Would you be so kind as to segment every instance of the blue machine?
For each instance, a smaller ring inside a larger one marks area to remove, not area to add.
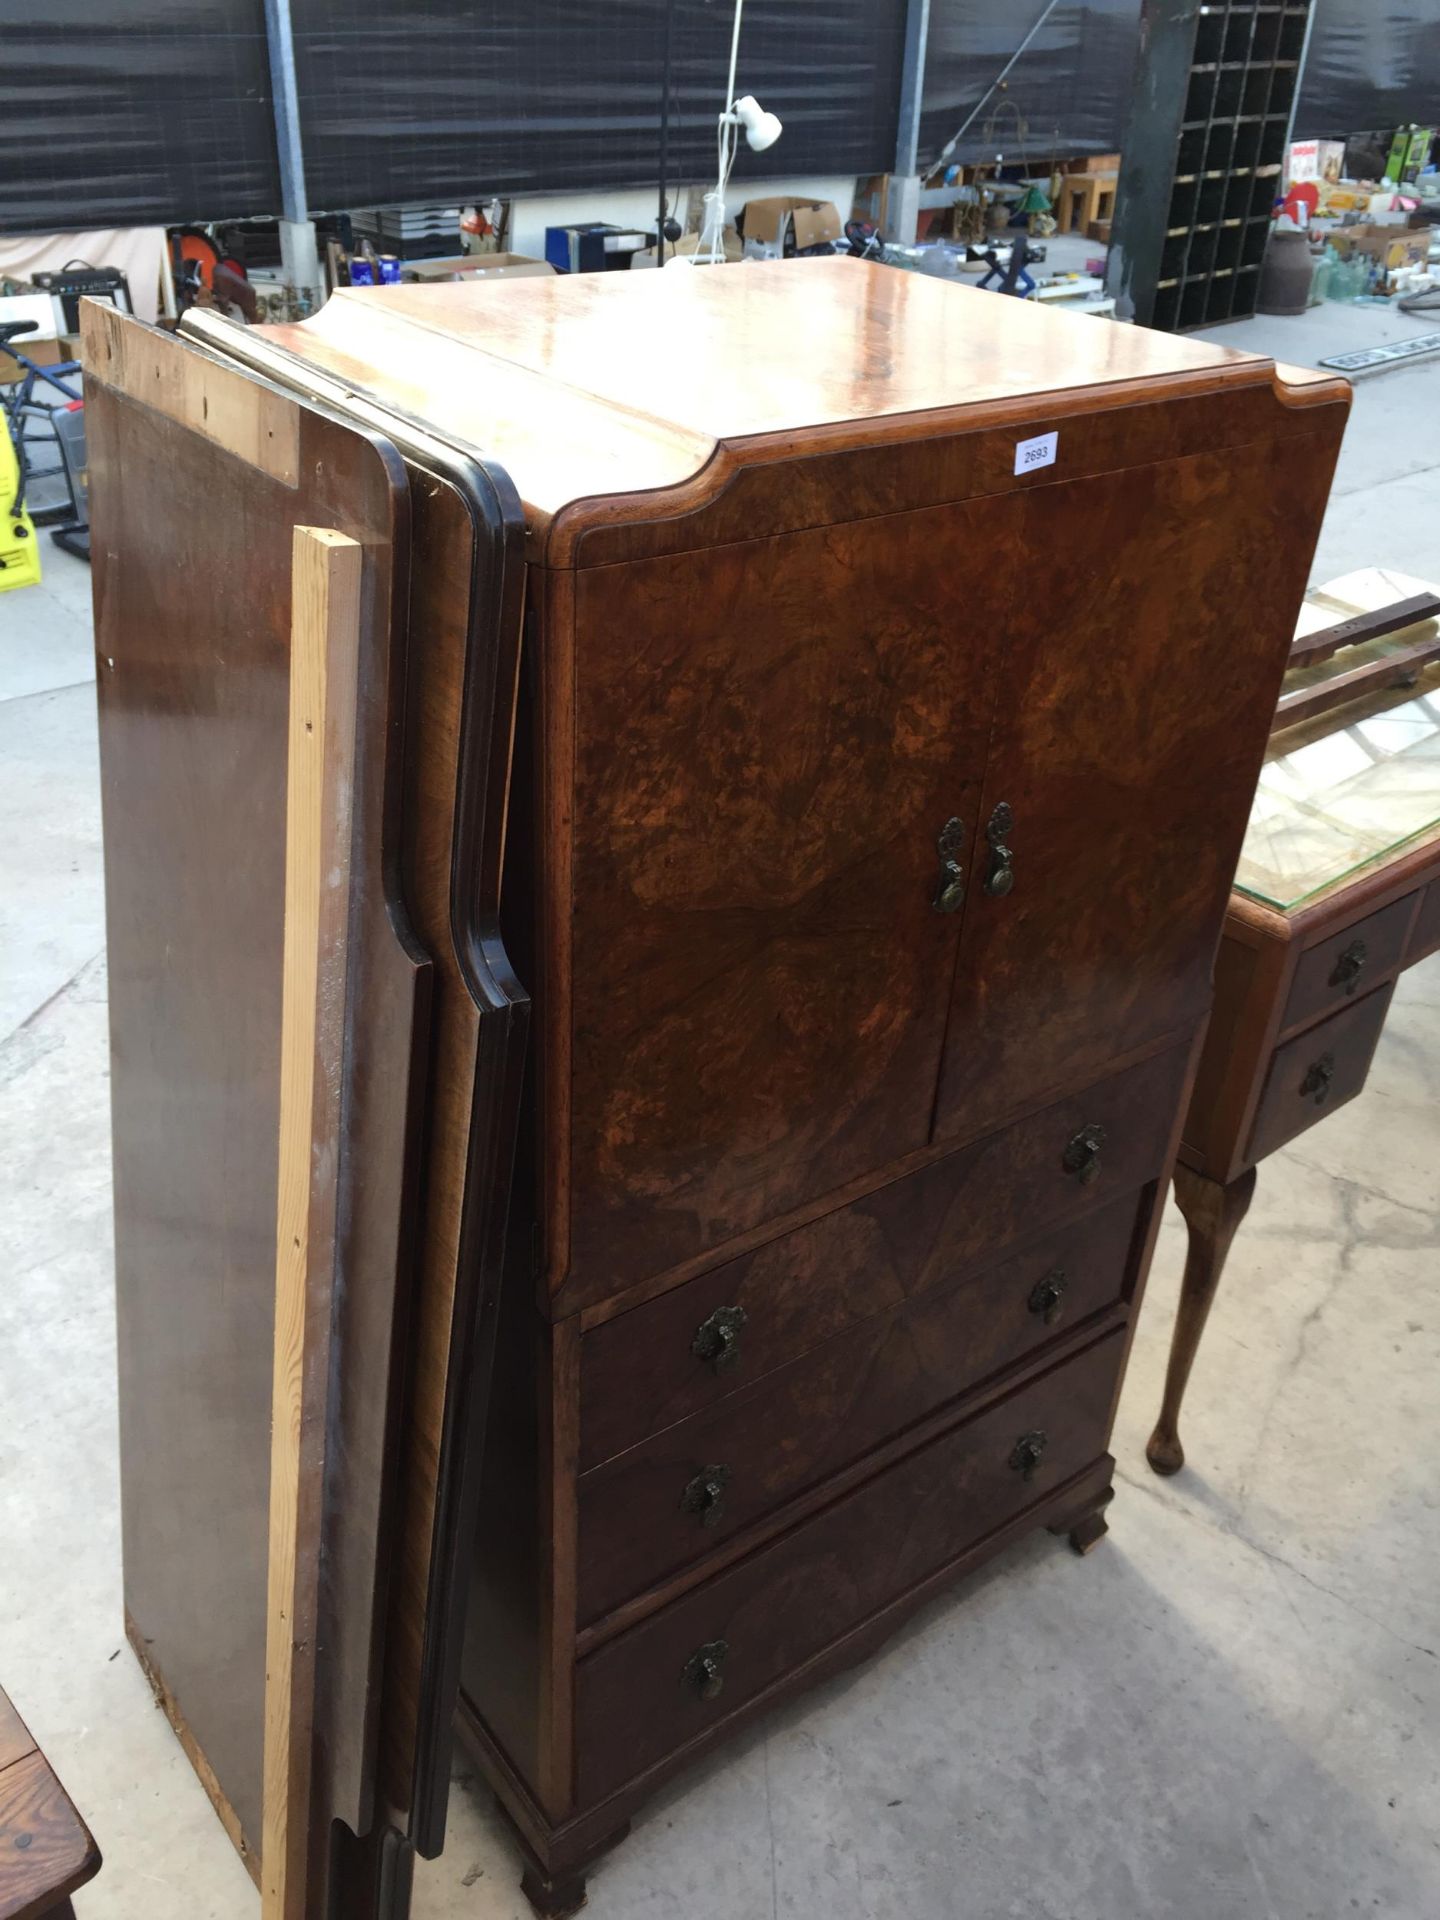
[[[603,223],[569,226],[553,226],[546,229],[545,259],[560,272],[581,272],[628,270],[633,254],[652,244],[652,235]]]

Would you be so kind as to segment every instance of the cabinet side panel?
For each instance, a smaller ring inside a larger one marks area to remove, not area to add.
[[[540,1443],[544,1327],[535,1309],[529,1249],[519,1250],[520,1235],[513,1233],[500,1309],[461,1677],[461,1693],[520,1775],[535,1790],[539,1785],[542,1663],[541,1519],[543,1510]],[[520,1174],[516,1184],[516,1206],[526,1198],[529,1174]]]
[[[404,869],[407,900],[416,928],[435,958],[430,1061],[420,1209],[414,1248],[416,1275],[407,1328],[407,1403],[403,1431],[396,1435],[400,1508],[387,1629],[381,1781],[390,1811],[414,1816],[416,1757],[423,1729],[425,1655],[434,1602],[437,1495],[443,1465],[441,1444],[457,1293],[460,1240],[480,1022],[478,1010],[459,973],[451,927],[450,898],[470,602],[471,523],[456,489],[426,473],[416,476],[407,724]]]
[[[461,1666],[461,1689],[467,1714],[479,1718],[527,1787],[541,1793],[541,1702],[547,1681],[543,1667],[543,1620],[549,1604],[549,1545],[544,1537],[550,1496],[540,1436],[551,1398],[551,1343],[536,1307],[536,1255],[540,1246],[540,1054],[533,1047],[526,1061],[520,1108],[509,1238],[495,1333],[495,1348]],[[515,741],[499,911],[505,945],[521,978],[542,983],[531,1002],[542,1029],[547,978],[538,964],[543,846],[537,829],[541,806],[538,764],[540,664],[535,646],[525,643],[515,704]],[[541,602],[545,583],[531,574],[527,595]]]
[[[86,399],[94,498],[96,610],[111,1018],[122,1515],[126,1606],[144,1661],[250,1851],[259,1844],[265,1630],[292,528],[330,526],[362,542],[362,707],[386,738],[391,562],[403,534],[403,475],[366,439],[260,388],[271,419],[290,411],[300,457],[294,474],[251,463],[190,422],[109,386],[98,370]],[[346,1820],[364,1819],[369,1791],[386,1509],[381,1459],[393,1383],[391,1338],[419,960],[397,941],[379,876],[357,907],[356,1014],[371,1043],[351,1085],[352,1147],[368,1170],[343,1203],[348,1282],[339,1328],[347,1362],[336,1410],[341,1429],[328,1544],[329,1727],[320,1769]],[[367,851],[379,849],[386,806],[384,752],[368,757],[356,809]],[[183,372],[205,361],[172,341],[163,350]]]
[[[537,1104],[540,1065],[532,1050],[524,1079],[506,1260],[497,1315],[492,1382],[485,1435],[460,1682],[466,1712],[480,1718],[517,1773],[537,1792],[541,1773],[542,1621],[548,1600],[542,1585],[542,1527],[549,1500],[542,1469],[542,1410],[549,1398],[549,1343],[535,1305],[536,1249],[540,1243]],[[533,646],[522,654],[515,721],[513,765],[501,892],[501,921],[505,945],[523,979],[536,979],[538,893],[536,660]],[[544,999],[532,1002],[543,1022]]]

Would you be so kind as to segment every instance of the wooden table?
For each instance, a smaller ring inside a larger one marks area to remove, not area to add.
[[[1435,590],[1387,570],[1368,569],[1308,595],[1217,957],[1214,1011],[1191,1097],[1174,1175],[1175,1197],[1189,1229],[1189,1247],[1160,1417],[1146,1449],[1154,1471],[1173,1475],[1185,1462],[1178,1421],[1189,1376],[1231,1244],[1254,1196],[1258,1163],[1358,1095],[1365,1082],[1400,971],[1440,949],[1440,629],[1433,615],[1416,620]]]
[[[74,1912],[69,1896],[96,1875],[102,1862],[95,1842],[8,1697],[0,1689],[0,1920],[62,1920]]]

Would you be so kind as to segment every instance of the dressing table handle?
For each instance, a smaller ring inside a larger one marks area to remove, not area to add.
[[[1367,959],[1367,947],[1365,941],[1357,938],[1351,941],[1338,957],[1329,979],[1330,986],[1343,987],[1347,995],[1352,995]]]
[[[1335,1057],[1328,1049],[1320,1055],[1307,1069],[1300,1086],[1300,1095],[1305,1098],[1313,1098],[1316,1105],[1323,1104],[1329,1094],[1335,1071]]]

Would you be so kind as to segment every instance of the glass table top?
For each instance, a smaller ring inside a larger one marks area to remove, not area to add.
[[[1268,905],[1288,910],[1440,827],[1440,663],[1426,665],[1413,686],[1380,689],[1271,738],[1235,879],[1236,887]],[[1371,568],[1343,577],[1307,594],[1297,625],[1297,638],[1416,594],[1438,591],[1424,581],[1389,569]],[[1376,641],[1349,648],[1320,665],[1293,671],[1285,680],[1286,694],[1406,647],[1437,632],[1433,618]]]

